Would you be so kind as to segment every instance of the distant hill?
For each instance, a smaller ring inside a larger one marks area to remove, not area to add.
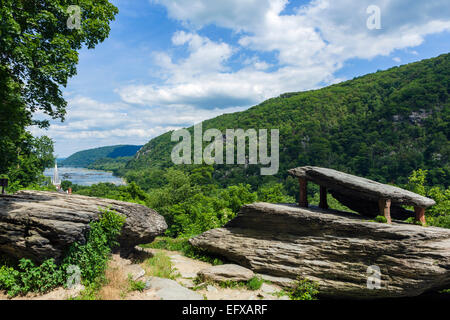
[[[203,122],[203,131],[213,127],[221,130],[238,128],[249,129],[276,128],[280,130],[280,169],[277,180],[288,181],[286,169],[306,165],[314,165],[332,168],[389,183],[403,184],[414,169],[429,169],[428,184],[448,185],[450,181],[450,102],[450,54],[444,54],[438,57],[370,74],[317,90],[284,94],[266,101],[245,111],[220,116]],[[165,168],[173,166],[170,155],[172,149],[176,143],[170,141],[171,131],[149,141],[136,155],[121,172],[129,181],[135,180],[145,187],[144,179],[139,179],[140,175],[149,176],[145,171],[154,168]],[[270,178],[260,176],[258,166],[232,166],[216,165],[213,178],[224,186],[244,182],[256,187]]]
[[[62,161],[60,165],[64,166],[83,167],[87,167],[96,162],[100,160],[109,159],[114,159],[134,156],[137,152],[142,146],[128,145],[119,145],[115,146],[111,146],[103,147],[81,151],[74,154]]]

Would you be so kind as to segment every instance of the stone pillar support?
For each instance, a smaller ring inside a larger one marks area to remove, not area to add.
[[[299,206],[307,208],[308,207],[307,192],[307,180],[303,178],[299,178],[300,191],[299,192]]]
[[[391,224],[392,222],[390,213],[391,201],[390,199],[380,199],[379,202],[380,215],[382,215],[386,218],[387,222],[387,223]]]
[[[328,209],[329,207],[327,201],[327,188],[322,186],[320,186],[320,200],[319,207],[322,209]]]
[[[427,224],[426,223],[425,212],[425,208],[421,207],[415,207],[414,210],[415,208],[416,221],[418,221],[423,225]]]

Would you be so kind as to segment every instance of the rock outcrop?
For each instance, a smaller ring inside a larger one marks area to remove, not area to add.
[[[125,216],[126,220],[119,239],[121,252],[130,252],[135,245],[152,242],[155,237],[161,234],[168,228],[164,218],[155,211],[141,205],[114,200],[94,198],[84,196],[63,194],[50,192],[21,191],[13,195],[0,195],[0,253],[14,258],[30,258],[37,262],[41,262],[49,258],[61,259],[66,249],[74,242],[85,243],[90,221],[98,219],[100,210],[109,208]]]
[[[318,281],[320,285],[320,292],[324,297],[365,299],[391,297],[403,297],[416,296],[428,291],[450,286],[450,230],[402,223],[395,223],[391,225],[372,222],[355,214],[311,208],[301,208],[295,205],[281,205],[262,203],[243,206],[238,216],[224,227],[208,231],[190,240],[191,244],[215,254],[220,255],[257,273],[286,278],[295,279],[299,276]],[[370,289],[367,284],[370,276],[375,276],[372,266],[380,267],[381,274],[381,289]]]

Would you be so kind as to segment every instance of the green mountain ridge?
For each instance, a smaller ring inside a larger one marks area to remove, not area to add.
[[[73,154],[67,158],[59,163],[63,166],[88,167],[94,163],[108,160],[134,156],[136,153],[142,146],[128,145],[118,145],[114,146],[109,146],[103,147],[80,151]]]
[[[450,145],[449,141],[450,115],[449,93],[450,83],[450,54],[446,53],[437,57],[370,74],[317,90],[284,94],[266,101],[245,111],[222,115],[203,122],[203,131],[214,127],[223,132],[227,129],[280,129],[280,171],[275,177],[261,177],[258,165],[242,166],[215,165],[213,178],[223,186],[249,182],[254,188],[275,179],[287,182],[287,169],[305,165],[313,165],[327,167],[388,183],[404,184],[412,171],[420,168],[429,170],[428,184],[448,186],[450,179]],[[142,186],[150,188],[136,178],[153,170],[173,167],[170,154],[177,142],[171,142],[171,131],[149,141],[119,173],[131,181],[135,181]],[[187,130],[193,132],[193,126]]]

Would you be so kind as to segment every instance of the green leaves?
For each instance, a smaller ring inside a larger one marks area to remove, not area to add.
[[[82,29],[73,31],[67,27],[68,7],[73,1],[61,0],[27,1],[3,0],[0,9],[0,138],[0,173],[8,173],[18,184],[25,185],[34,182],[39,174],[34,166],[27,171],[23,171],[22,161],[29,165],[35,163],[32,149],[22,146],[32,140],[31,135],[24,129],[37,123],[31,119],[33,113],[40,110],[52,118],[64,120],[67,104],[62,95],[61,86],[66,86],[69,78],[76,74],[76,66],[78,62],[78,51],[84,46],[91,48],[106,39],[110,31],[109,24],[118,12],[117,8],[105,0],[80,0],[76,1],[82,12]],[[40,124],[47,124],[41,120]]]
[[[112,211],[106,210],[101,213],[99,220],[91,223],[87,241],[85,244],[76,243],[71,246],[66,257],[63,262],[62,267],[64,270],[70,265],[76,265],[80,268],[82,277],[84,282],[88,283],[97,281],[97,278],[102,277],[106,268],[111,249],[117,246],[116,239],[120,233],[125,220],[123,216]]]
[[[420,169],[415,171],[414,171],[408,179],[408,183],[405,187],[409,190],[427,197],[434,199],[437,204],[427,209],[426,214],[427,224],[432,226],[450,228],[450,188],[445,189],[439,186],[431,187],[426,187],[425,182],[429,171]],[[410,222],[414,222],[412,219]]]
[[[292,290],[290,290],[288,294],[292,301],[293,300],[317,300],[316,296],[319,294],[319,285],[317,282],[302,278],[298,278],[294,287]]]

